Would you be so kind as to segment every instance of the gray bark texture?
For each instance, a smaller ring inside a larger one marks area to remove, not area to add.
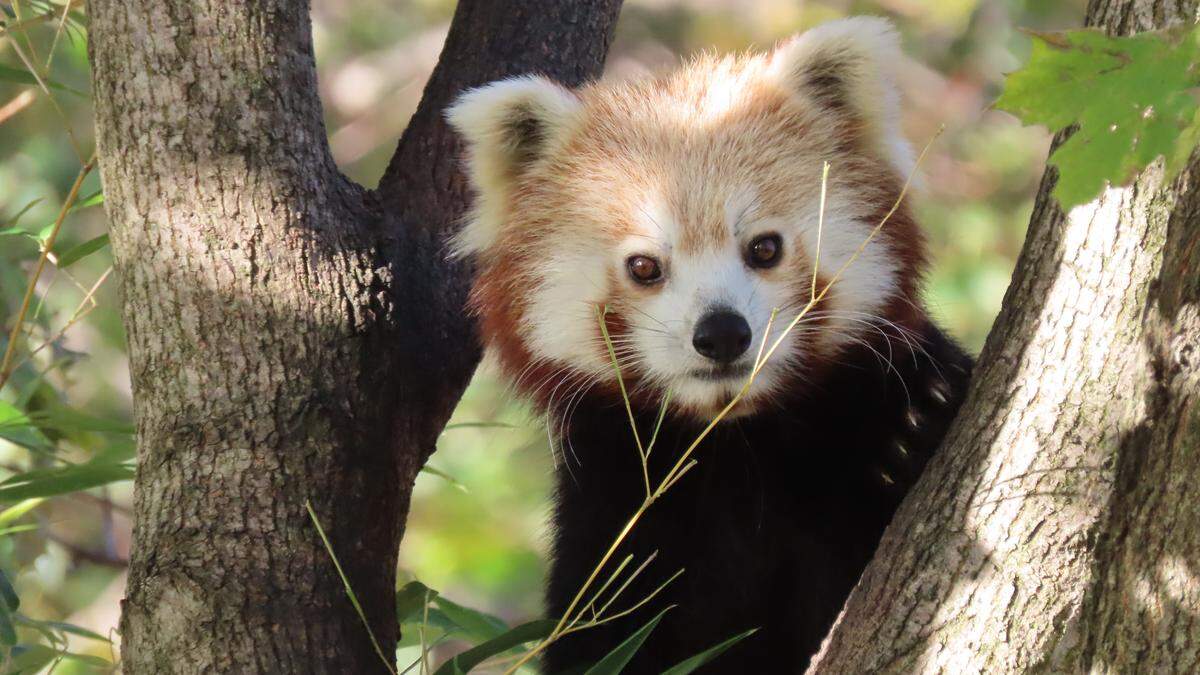
[[[395,564],[412,485],[476,365],[479,349],[462,308],[470,270],[445,260],[443,243],[465,209],[465,181],[458,167],[459,145],[442,120],[441,109],[461,89],[509,75],[537,71],[573,86],[599,73],[618,11],[619,0],[462,0],[440,62],[378,190],[365,190],[340,175],[330,156],[317,93],[308,4],[303,0],[92,0],[90,37],[99,157],[127,330],[139,450],[133,553],[121,627],[123,668],[128,673],[270,672],[359,673],[385,671],[305,510],[311,501],[360,600],[383,653],[392,658],[398,632],[394,608]]]
[[[969,396],[942,449],[888,528],[878,551],[809,671],[817,673],[1145,672],[1200,673],[1200,389],[1200,164],[1196,157],[1180,178],[1164,184],[1160,168],[1150,168],[1129,188],[1107,189],[1098,200],[1064,214],[1049,196],[1056,177],[1048,171],[1003,308],[980,357]],[[1092,0],[1086,22],[1116,35],[1196,21],[1196,1]]]

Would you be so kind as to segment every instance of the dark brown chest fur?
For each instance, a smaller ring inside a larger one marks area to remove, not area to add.
[[[701,672],[710,673],[799,672],[804,669],[871,556],[894,511],[942,439],[965,394],[972,360],[932,324],[926,325],[920,351],[893,344],[890,364],[866,349],[841,356],[843,363],[805,393],[781,402],[777,409],[719,425],[694,454],[699,463],[648,510],[599,579],[603,582],[619,560],[632,553],[631,569],[655,552],[658,557],[608,610],[616,612],[640,600],[675,572],[685,570],[655,600],[625,619],[568,636],[547,650],[546,673],[568,672],[599,659],[662,609],[674,605],[624,673],[657,673],[747,628],[760,629]],[[553,561],[547,593],[548,614],[558,618],[645,496],[641,465],[624,409],[617,402],[586,401],[571,414],[563,440],[565,463],[559,466]],[[695,423],[667,418],[649,462],[654,485],[701,431]],[[644,439],[654,425],[653,413],[638,419]]]

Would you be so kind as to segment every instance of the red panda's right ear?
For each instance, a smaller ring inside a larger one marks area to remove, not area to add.
[[[827,111],[831,117],[855,120],[864,135],[864,141],[890,161],[900,176],[908,176],[913,170],[912,155],[900,130],[900,101],[895,79],[896,72],[904,58],[896,29],[890,21],[878,17],[862,16],[831,21],[816,27],[782,44],[770,57],[770,71],[785,89]]]
[[[458,238],[455,248],[461,253],[473,253],[492,245],[499,228],[503,205],[509,197],[512,185],[524,172],[548,155],[567,137],[579,116],[580,100],[569,90],[541,76],[521,76],[495,82],[463,93],[446,112],[448,122],[466,141],[468,171],[476,193],[475,215]]]

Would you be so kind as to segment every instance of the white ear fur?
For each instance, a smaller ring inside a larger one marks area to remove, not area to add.
[[[571,91],[541,76],[520,76],[495,82],[463,93],[446,111],[447,120],[466,140],[468,172],[476,192],[475,211],[453,245],[457,253],[473,253],[488,248],[495,240],[512,186],[521,174],[540,159],[550,154],[568,135],[579,115],[580,101]]]
[[[903,58],[898,36],[891,22],[880,17],[854,17],[825,23],[793,38],[781,45],[771,57],[770,69],[784,87],[836,114],[852,114],[864,124],[868,142],[873,144],[903,177],[914,169],[912,153],[900,130],[900,103],[895,81],[896,66]]]

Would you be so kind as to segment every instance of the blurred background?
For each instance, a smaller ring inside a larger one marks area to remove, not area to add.
[[[890,16],[899,24],[910,59],[901,68],[906,105],[905,131],[919,148],[944,124],[946,130],[923,167],[925,189],[917,204],[932,243],[933,265],[925,295],[941,323],[976,352],[996,314],[1026,227],[1050,139],[1043,129],[1022,128],[1012,117],[990,109],[1006,74],[1025,60],[1029,41],[1020,29],[1051,30],[1079,27],[1086,0],[627,0],[608,62],[609,74],[623,78],[669,68],[696,51],[766,49],[776,41],[831,18],[861,13]],[[401,580],[418,579],[453,600],[516,622],[539,616],[552,464],[544,428],[485,370],[480,371],[456,413],[455,422],[501,422],[504,426],[462,426],[446,430],[430,465],[438,471],[419,477],[400,558]],[[87,175],[52,247],[53,261],[41,275],[26,321],[28,333],[11,382],[0,393],[0,479],[67,461],[132,457],[131,403],[118,296],[111,271],[97,174]],[[86,46],[86,8],[82,2],[0,0],[9,28],[0,33],[0,326],[7,341],[36,261],[76,176],[94,148]],[[455,3],[451,0],[313,0],[313,22],[320,85],[332,150],[341,168],[364,186],[377,183],[437,58]],[[127,482],[32,501],[0,484],[0,567],[20,595],[19,629],[27,642],[53,621],[65,621],[106,637],[117,624],[130,536],[131,483]],[[110,644],[66,631],[72,650],[113,660]],[[32,431],[18,417],[35,410],[67,419]],[[61,663],[55,672],[91,672],[104,666],[81,658]],[[32,64],[50,95],[28,73]]]

